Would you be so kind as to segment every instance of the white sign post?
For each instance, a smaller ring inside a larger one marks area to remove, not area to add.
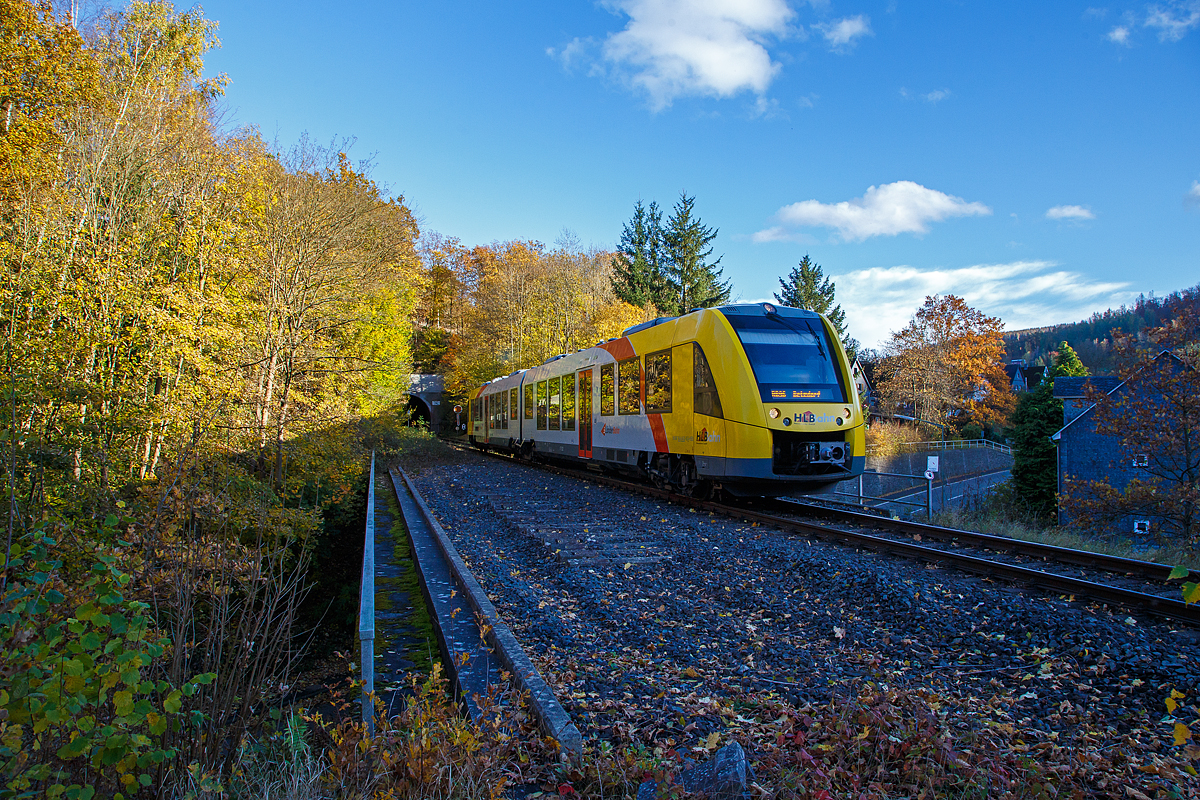
[[[939,456],[932,455],[927,457],[927,470],[935,473],[939,471]]]

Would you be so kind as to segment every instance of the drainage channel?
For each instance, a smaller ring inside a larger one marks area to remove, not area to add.
[[[528,709],[545,734],[556,740],[565,752],[577,758],[582,748],[580,733],[506,625],[432,513],[401,469],[380,478],[375,496],[376,654],[374,661],[377,697],[389,708],[394,708],[404,688],[406,674],[419,665],[414,648],[431,648],[429,633],[437,643],[437,650],[456,694],[474,720],[483,714],[475,697],[485,697],[507,677],[525,697]],[[414,569],[406,581],[404,544],[408,547]],[[402,539],[385,533],[402,527],[407,535]],[[417,607],[420,600],[424,600],[425,618]]]
[[[386,476],[375,475],[376,489],[374,493],[375,596],[375,625],[374,658],[376,694],[390,713],[396,713],[407,689],[409,676],[415,673],[423,676],[431,673],[435,662],[445,668],[428,600],[423,595],[416,562],[413,557],[410,536],[390,481]]]

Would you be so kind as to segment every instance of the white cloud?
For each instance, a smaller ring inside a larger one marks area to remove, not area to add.
[[[781,67],[772,60],[765,44],[770,38],[789,35],[789,22],[795,14],[784,0],[607,0],[607,7],[630,18],[624,30],[610,35],[603,45],[603,56],[634,85],[647,93],[655,110],[668,106],[677,97],[688,95],[730,97],[747,90],[762,96]]]
[[[1007,329],[1012,330],[1084,319],[1094,311],[1128,302],[1133,296],[1128,283],[1097,281],[1075,272],[1054,269],[1058,264],[1048,261],[1019,261],[1005,264],[983,264],[964,267],[922,270],[907,265],[859,270],[833,277],[839,302],[846,312],[848,332],[868,346],[878,346],[886,341],[892,332],[903,328],[927,296],[935,294],[956,294],[971,306],[1003,320]]]
[[[922,95],[922,99],[932,104],[935,104],[951,96],[951,91],[948,89],[938,89]]]
[[[1129,42],[1130,30],[1127,26],[1118,25],[1111,30],[1106,36],[1107,39],[1115,43],[1128,46]]]
[[[814,199],[798,202],[781,208],[775,216],[781,225],[753,234],[754,242],[773,241],[790,238],[787,229],[805,227],[829,227],[837,230],[843,240],[860,241],[873,236],[929,232],[928,224],[959,216],[990,215],[993,211],[982,203],[971,202],[930,189],[911,181],[899,181],[893,183],[869,187],[863,197],[837,203],[825,204]]]
[[[1095,219],[1095,214],[1089,209],[1085,207],[1077,205],[1061,205],[1050,208],[1046,211],[1045,216],[1047,219],[1058,220],[1088,220]]]
[[[1150,5],[1144,25],[1158,30],[1159,40],[1164,41],[1179,41],[1193,28],[1200,26],[1200,0],[1175,0],[1164,5]]]
[[[550,47],[546,48],[546,54],[559,61],[568,72],[572,70],[576,64],[589,58],[589,52],[595,47],[595,42],[591,38],[583,39],[577,37],[561,49]]]
[[[1195,181],[1194,179],[1191,188],[1185,197],[1185,201],[1192,203],[1200,203],[1200,181]]]
[[[853,17],[847,17],[832,23],[818,24],[813,26],[822,33],[831,47],[836,50],[843,50],[853,45],[855,39],[868,35],[873,35],[869,22],[869,18],[864,15],[860,14]]]

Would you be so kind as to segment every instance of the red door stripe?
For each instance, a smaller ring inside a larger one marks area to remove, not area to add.
[[[657,452],[662,453],[668,452],[668,443],[661,415],[661,414],[649,414],[648,417],[654,440]]]

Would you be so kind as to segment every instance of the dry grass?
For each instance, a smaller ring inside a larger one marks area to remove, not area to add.
[[[900,453],[904,444],[923,441],[923,438],[915,426],[902,423],[888,422],[873,422],[866,432],[866,443],[868,455],[886,458],[891,457]]]
[[[1072,549],[1140,560],[1172,566],[1185,566],[1194,570],[1200,569],[1200,552],[1182,545],[1164,545],[1148,549],[1138,547],[1130,540],[1092,534],[1076,529],[1057,526],[1044,527],[1021,519],[1014,519],[1002,511],[985,505],[981,510],[948,509],[934,515],[933,524]]]

